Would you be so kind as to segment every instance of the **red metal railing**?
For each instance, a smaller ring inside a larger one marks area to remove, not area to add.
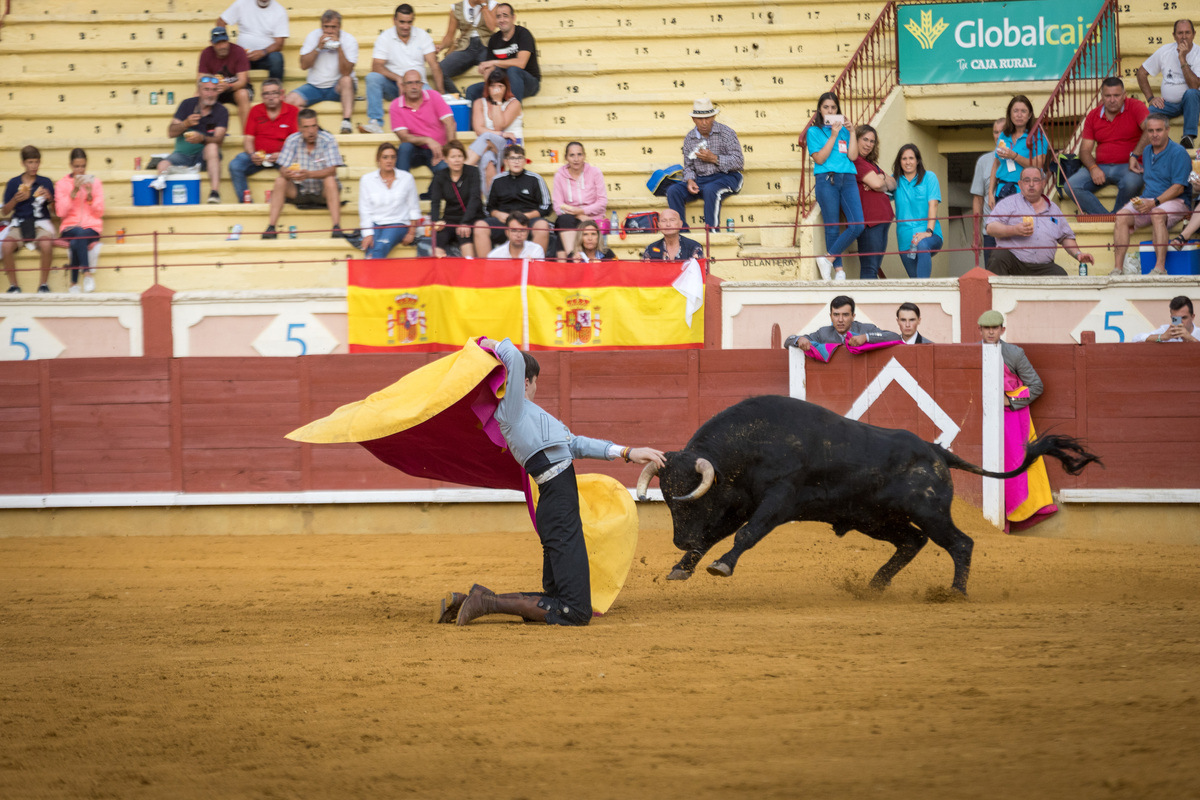
[[[1119,3],[1115,0],[1108,0],[1100,10],[1084,37],[1070,64],[1050,95],[1042,112],[1030,130],[1029,139],[1031,145],[1040,130],[1046,137],[1050,146],[1050,158],[1056,158],[1058,153],[1074,152],[1082,139],[1083,121],[1087,114],[1099,104],[1102,82],[1106,77],[1121,77],[1119,35]]]
[[[842,113],[855,124],[865,123],[877,113],[893,88],[898,85],[896,13],[897,2],[890,0],[882,9],[861,43],[829,90],[838,96]],[[809,127],[818,123],[819,108],[807,122],[799,137],[801,168],[793,246],[797,246],[800,218],[811,210],[815,201],[815,190],[806,145],[806,134]]]

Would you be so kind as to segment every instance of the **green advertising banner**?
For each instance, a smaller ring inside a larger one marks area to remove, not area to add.
[[[1017,0],[1013,2],[988,2],[902,5],[898,9],[898,54],[900,83],[905,84],[939,84],[1044,80],[1056,80],[1061,77],[1103,4],[1103,0]]]

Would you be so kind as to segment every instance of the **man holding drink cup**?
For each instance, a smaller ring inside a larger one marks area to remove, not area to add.
[[[1169,228],[1190,215],[1191,191],[1188,178],[1191,171],[1191,163],[1186,149],[1169,138],[1169,119],[1164,115],[1155,113],[1148,116],[1145,128],[1149,143],[1140,154],[1132,168],[1143,171],[1145,183],[1141,194],[1118,211],[1115,217],[1114,240],[1114,266],[1112,274],[1140,274],[1140,263],[1135,252],[1126,257],[1132,231],[1151,225],[1156,263],[1150,274],[1165,275]]]
[[[996,239],[997,246],[986,266],[987,270],[1000,275],[1030,276],[1066,276],[1066,270],[1054,263],[1054,255],[1060,242],[1066,252],[1081,263],[1094,264],[1094,257],[1080,249],[1074,234],[1060,208],[1043,194],[1047,178],[1039,167],[1027,167],[1021,173],[1018,192],[998,201],[987,219],[985,232]]]

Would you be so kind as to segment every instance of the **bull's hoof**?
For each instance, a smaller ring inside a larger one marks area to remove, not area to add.
[[[732,567],[720,561],[717,561],[707,567],[707,572],[711,575],[722,577],[730,577],[733,571]]]
[[[674,568],[667,576],[667,580],[678,581],[683,581],[688,579],[692,576],[692,572],[678,568]]]

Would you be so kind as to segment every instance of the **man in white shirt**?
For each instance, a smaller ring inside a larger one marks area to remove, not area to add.
[[[528,218],[520,212],[513,212],[508,217],[506,230],[508,241],[492,250],[488,255],[488,259],[545,259],[545,251],[540,245],[528,241],[529,231],[529,225]]]
[[[1169,309],[1171,317],[1171,324],[1165,324],[1150,333],[1138,335],[1132,338],[1131,342],[1150,342],[1154,343],[1169,342],[1200,343],[1195,326],[1194,310],[1192,302],[1188,297],[1180,295],[1174,298],[1169,302]]]
[[[1173,29],[1174,42],[1162,46],[1143,63],[1137,72],[1137,80],[1151,113],[1163,113],[1171,119],[1183,115],[1183,133],[1179,144],[1188,149],[1194,148],[1200,122],[1200,50],[1194,44],[1195,30],[1193,23],[1188,18],[1175,21]],[[1149,77],[1161,73],[1163,77],[1158,97],[1150,88]]]
[[[366,91],[368,124],[359,126],[360,132],[375,134],[383,133],[384,100],[391,102],[399,96],[404,73],[410,70],[417,70],[428,87],[431,82],[440,94],[444,92],[443,76],[436,57],[436,48],[430,35],[422,29],[414,27],[415,13],[411,5],[403,3],[396,7],[393,28],[383,31],[375,41],[372,59],[372,71],[366,75]]]
[[[351,118],[355,95],[354,70],[359,54],[359,46],[355,36],[341,30],[342,15],[334,10],[328,10],[321,16],[321,26],[308,34],[300,50],[300,66],[308,72],[308,81],[289,93],[286,101],[301,109],[325,101],[341,102],[343,116],[340,133],[347,134],[352,132]]]
[[[284,62],[282,50],[289,35],[289,22],[286,9],[276,0],[235,0],[216,21],[216,27],[238,26],[238,44],[246,50],[252,70],[266,69],[271,77],[282,80],[284,76]]]

